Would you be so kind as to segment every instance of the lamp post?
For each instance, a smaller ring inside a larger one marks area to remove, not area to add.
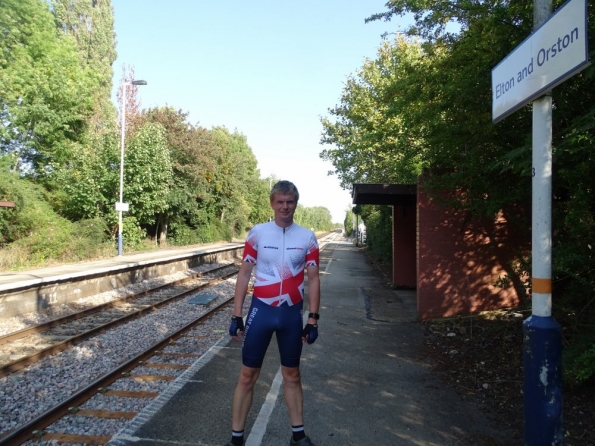
[[[126,122],[126,87],[130,85],[147,85],[146,80],[134,80],[130,82],[123,82],[121,95],[122,99],[121,126],[121,145],[120,168],[119,198],[119,202],[115,203],[115,207],[118,212],[118,256],[122,256],[122,234],[123,230],[122,211],[128,211],[128,204],[123,202],[123,187],[124,165],[125,128]]]

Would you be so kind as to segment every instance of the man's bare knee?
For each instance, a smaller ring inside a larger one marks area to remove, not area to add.
[[[244,389],[249,390],[253,388],[258,378],[260,373],[260,369],[250,368],[243,365],[240,375],[238,385]]]
[[[282,375],[286,386],[287,385],[299,385],[301,382],[301,375],[299,367],[289,368],[291,367],[282,367]]]

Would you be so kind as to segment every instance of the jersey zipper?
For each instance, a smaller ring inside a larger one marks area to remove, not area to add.
[[[282,264],[284,268],[285,266],[285,229],[287,228],[281,228],[283,229],[282,246]],[[283,279],[284,271],[282,271],[281,283],[280,288],[280,296],[284,295],[283,294],[283,284],[284,280]]]

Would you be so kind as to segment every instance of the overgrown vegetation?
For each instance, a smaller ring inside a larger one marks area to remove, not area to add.
[[[389,0],[385,10],[367,20],[388,20],[410,13],[414,16],[414,26],[397,31],[395,38],[384,40],[374,60],[367,60],[359,70],[348,78],[339,103],[323,120],[322,142],[329,145],[320,155],[331,163],[345,188],[354,183],[415,183],[423,170],[429,171],[427,190],[462,192],[448,204],[474,218],[492,218],[501,211],[510,223],[528,231],[531,226],[530,213],[523,211],[531,208],[531,144],[532,112],[530,104],[495,125],[491,119],[491,70],[532,32],[533,24],[533,2],[512,0],[429,2],[421,0]],[[595,164],[593,149],[595,141],[595,66],[590,66],[554,89],[553,96],[553,244],[553,314],[564,327],[564,377],[567,384],[575,386],[594,382],[595,376]],[[362,206],[360,214],[366,224],[369,249],[376,258],[390,260],[390,252],[382,246],[390,237],[390,217],[382,207]],[[588,1],[588,16],[590,59],[594,57],[595,2]],[[522,275],[531,272],[521,267],[515,269],[520,284]],[[556,9],[563,1],[554,1]]]

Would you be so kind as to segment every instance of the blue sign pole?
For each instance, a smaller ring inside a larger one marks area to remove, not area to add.
[[[561,358],[561,327],[552,317],[544,317],[532,316],[524,322],[523,330],[524,335],[524,446],[563,445],[562,417]]]

